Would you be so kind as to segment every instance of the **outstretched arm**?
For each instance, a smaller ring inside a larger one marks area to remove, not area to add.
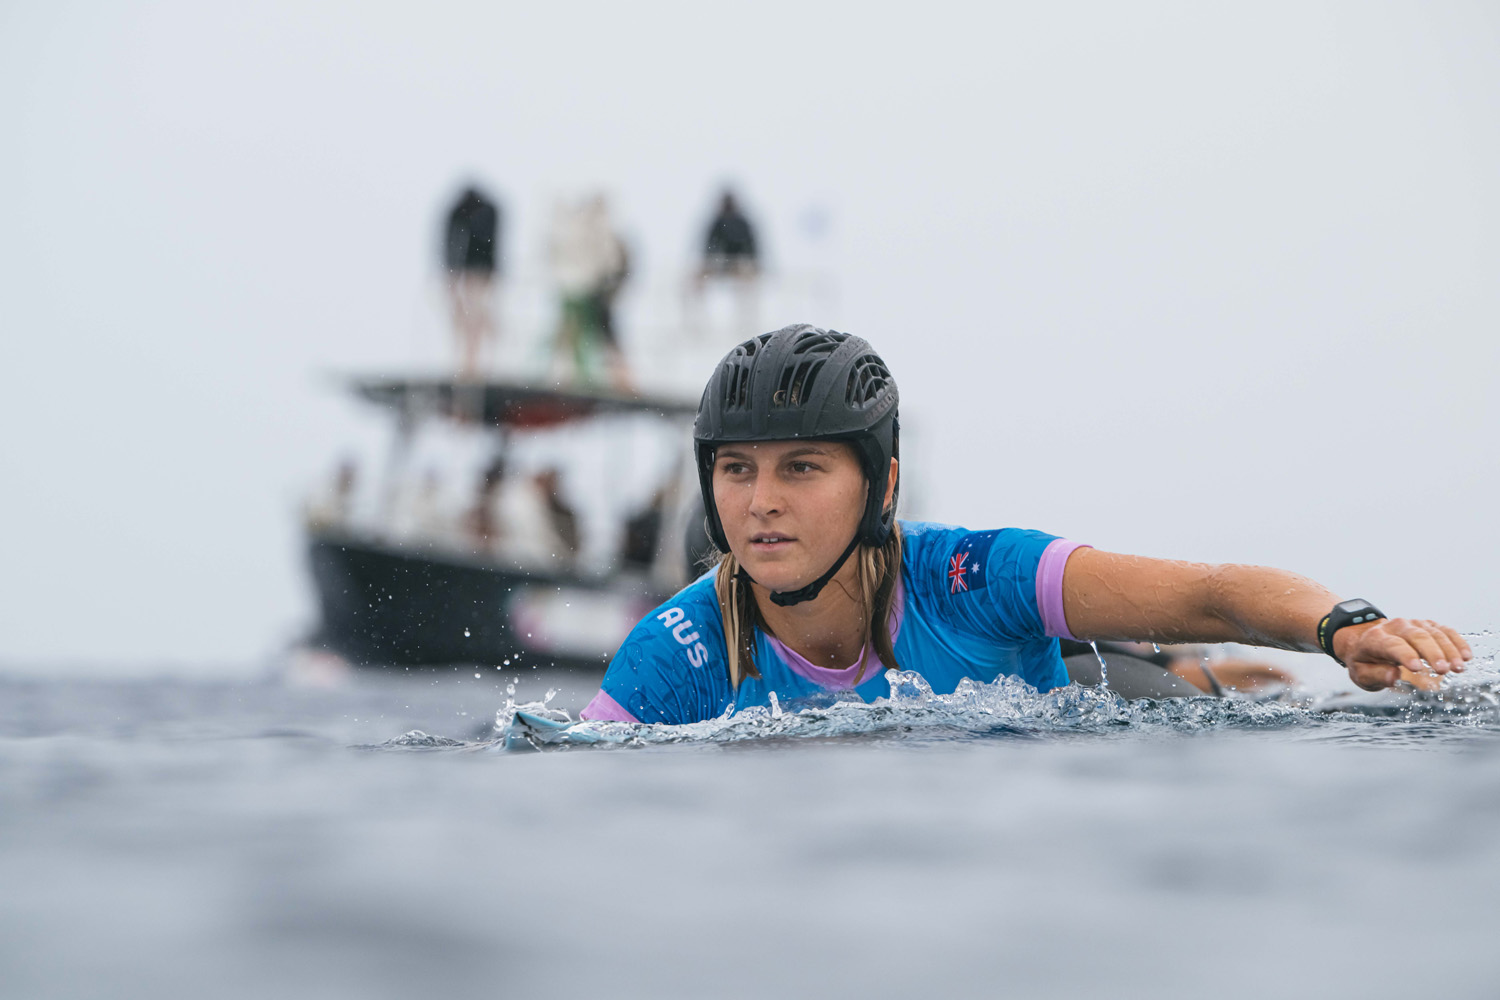
[[[1188,563],[1080,549],[1070,556],[1063,576],[1063,604],[1069,630],[1080,639],[1148,640],[1158,642],[1235,642],[1318,653],[1317,625],[1341,598],[1317,583],[1287,571],[1263,567]],[[1400,676],[1401,669],[1442,674],[1462,670],[1473,651],[1456,631],[1431,621],[1395,618],[1344,627],[1333,635],[1334,650],[1356,684],[1371,691],[1391,686]]]

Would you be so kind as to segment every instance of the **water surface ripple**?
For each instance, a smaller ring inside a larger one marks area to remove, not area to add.
[[[17,997],[361,998],[579,993],[617,997],[908,996],[1150,997],[1393,996],[1491,997],[1498,991],[1489,957],[1500,912],[1500,756],[1492,676],[1435,696],[1130,703],[1078,687],[1042,695],[1009,681],[938,696],[898,674],[893,696],[875,704],[789,705],[678,729],[568,722],[593,691],[588,678],[524,677],[518,700],[562,689],[549,703],[505,707],[507,677],[473,670],[420,677],[360,676],[343,688],[311,692],[271,682],[0,680],[0,996]]]

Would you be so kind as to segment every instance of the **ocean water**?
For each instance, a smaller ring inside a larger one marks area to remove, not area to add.
[[[1480,669],[1444,695],[1346,700],[1341,712],[1313,702],[1135,702],[1076,687],[1042,697],[1015,683],[974,687],[940,699],[900,674],[884,704],[797,706],[679,729],[547,723],[548,713],[575,712],[592,692],[587,678],[466,671],[354,677],[323,690],[278,681],[54,680],[0,675],[0,996],[148,998],[604,996],[1489,997],[1500,994],[1492,951],[1500,926],[1500,725],[1495,676]],[[539,699],[560,688],[530,724],[514,719],[513,702]]]

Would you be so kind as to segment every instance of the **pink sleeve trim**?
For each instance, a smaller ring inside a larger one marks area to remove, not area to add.
[[[1062,589],[1064,569],[1069,557],[1078,549],[1093,547],[1059,538],[1051,542],[1044,551],[1039,561],[1036,576],[1036,596],[1044,631],[1047,636],[1077,640],[1068,629],[1063,607]]]
[[[612,721],[638,723],[637,719],[614,699],[601,689],[580,713],[580,719],[592,721]]]

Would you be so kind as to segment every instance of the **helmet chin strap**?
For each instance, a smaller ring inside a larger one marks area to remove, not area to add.
[[[781,607],[788,607],[815,599],[841,568],[859,544],[859,534],[857,530],[855,536],[840,556],[827,571],[815,580],[802,588],[788,592],[771,592],[770,597],[773,603]],[[753,579],[741,568],[739,572],[754,583]]]

